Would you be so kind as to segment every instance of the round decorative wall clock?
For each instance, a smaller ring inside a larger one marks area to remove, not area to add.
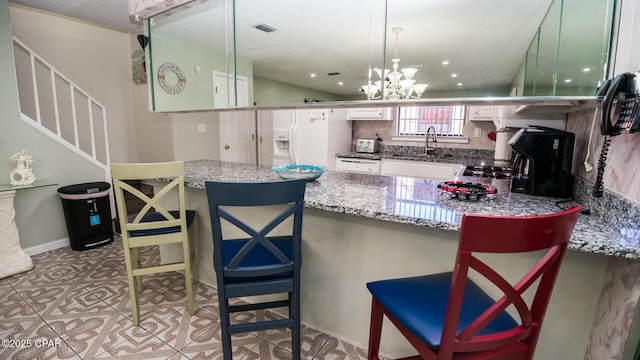
[[[186,84],[186,78],[185,74],[181,68],[177,65],[173,63],[164,63],[159,67],[157,74],[158,82],[161,88],[165,91],[170,94],[177,94],[181,92],[184,88]]]

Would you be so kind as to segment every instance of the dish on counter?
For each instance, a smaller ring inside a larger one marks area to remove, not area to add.
[[[315,180],[319,177],[324,173],[325,169],[321,167],[313,165],[299,164],[286,164],[288,165],[274,166],[271,168],[277,175],[286,180],[291,179],[306,179],[307,181],[311,181]]]

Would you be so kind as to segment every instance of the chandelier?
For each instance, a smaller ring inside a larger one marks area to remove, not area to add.
[[[395,54],[392,60],[392,71],[379,69],[373,69],[377,74],[380,80],[371,83],[371,69],[369,69],[368,84],[362,86],[362,90],[367,96],[369,100],[379,99],[390,100],[420,98],[428,86],[428,84],[415,84],[416,80],[412,78],[419,69],[412,67],[401,68],[398,72],[400,58],[398,58],[398,34],[402,31],[402,27],[395,27],[391,29],[396,35],[396,39]]]

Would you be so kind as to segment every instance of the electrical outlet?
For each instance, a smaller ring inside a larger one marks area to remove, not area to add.
[[[479,127],[475,127],[474,130],[474,137],[476,138],[480,138],[482,135],[482,129]]]
[[[206,124],[199,124],[198,127],[198,132],[203,133],[205,133],[207,131],[206,128]]]

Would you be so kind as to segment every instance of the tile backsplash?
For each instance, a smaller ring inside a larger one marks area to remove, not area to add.
[[[353,121],[353,141],[359,138],[375,138],[378,136],[383,139],[382,145],[404,145],[415,146],[424,145],[419,142],[413,141],[395,141],[391,138],[396,135],[396,121],[366,120]],[[469,144],[447,143],[438,143],[438,147],[457,148],[466,148],[490,150],[494,150],[496,143],[487,137],[488,132],[495,131],[495,125],[490,121],[475,121],[477,122],[468,121],[463,130],[463,135],[469,138]],[[481,129],[482,135],[478,138],[474,137],[474,130],[477,126]]]
[[[603,183],[605,188],[636,202],[640,204],[640,186],[637,185],[640,178],[640,133],[622,134],[611,138],[611,145],[608,152]],[[580,177],[595,183],[598,169],[598,161],[600,157],[604,138],[600,133],[601,112],[593,108],[581,111],[568,114],[567,130],[576,134],[573,164],[573,173]],[[587,172],[584,165],[585,159],[593,168],[591,172]],[[593,126],[593,134],[590,144],[588,143]],[[585,158],[589,151],[589,159]],[[593,122],[596,110],[595,122]]]
[[[612,137],[608,155],[603,183],[605,188],[635,202],[640,204],[640,187],[636,185],[640,179],[640,133],[634,134],[624,134]],[[604,138],[600,133],[600,112],[595,109],[588,109],[568,114],[566,130],[576,134],[573,164],[573,173],[589,182],[595,182],[598,163]],[[382,146],[424,146],[420,142],[392,141],[396,131],[396,121],[363,120],[365,121],[353,121],[353,140],[360,138],[374,138],[379,137],[383,139]],[[493,151],[496,143],[487,138],[487,133],[496,130],[492,122],[479,122],[467,121],[463,132],[469,139],[469,144],[445,143],[438,143],[438,147],[447,148],[459,148],[489,150]],[[591,153],[587,161],[593,168],[592,172],[587,172],[584,165],[587,152]],[[479,138],[473,137],[475,127],[481,128],[483,135]],[[593,125],[593,135],[590,145],[589,140]],[[598,111],[594,123],[594,111]]]

